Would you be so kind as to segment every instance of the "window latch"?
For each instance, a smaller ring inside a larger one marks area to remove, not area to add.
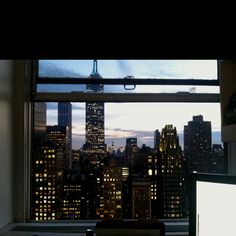
[[[127,90],[134,90],[136,88],[136,84],[134,83],[130,83],[130,79],[131,81],[133,79],[134,81],[134,76],[128,76],[124,77],[124,89]],[[131,87],[126,87],[129,85],[133,86]]]

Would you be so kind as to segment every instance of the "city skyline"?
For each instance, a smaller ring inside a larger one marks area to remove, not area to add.
[[[105,104],[105,143],[110,147],[113,141],[115,148],[121,147],[125,147],[126,138],[132,137],[136,137],[138,142],[138,146],[144,144],[153,148],[154,142],[154,132],[157,128],[160,131],[167,124],[172,124],[177,130],[179,137],[181,146],[183,147],[183,130],[185,125],[191,120],[194,115],[203,115],[205,121],[211,121],[212,125],[212,143],[217,144],[221,143],[221,137],[220,116],[218,116],[218,120],[213,120],[220,112],[219,104],[210,104],[212,108],[210,113],[208,104],[176,104],[176,110],[181,107],[186,112],[176,111],[177,113],[175,116],[170,114],[168,115],[170,109],[164,109],[167,104],[153,104],[147,103],[146,106],[145,111],[141,113],[143,114],[138,116],[140,104],[132,104],[133,106],[132,112],[127,113],[129,109],[129,104],[118,104],[113,103],[109,104]],[[72,103],[72,149],[80,149],[85,142],[85,104]],[[47,119],[47,125],[57,125],[57,106],[55,103],[52,108],[46,111],[50,113],[50,119]],[[154,106],[156,105],[161,111],[166,113],[166,115],[162,114],[161,118],[157,111],[155,115],[151,117],[146,114],[151,114]],[[198,112],[192,113],[194,107],[199,111],[201,108],[202,112]],[[122,124],[122,127],[117,127],[116,124]],[[141,103],[141,107],[145,107]],[[112,108],[112,112],[108,111]],[[147,116],[143,117],[145,113]],[[187,105],[188,109],[185,109]],[[206,116],[207,112],[209,116]],[[146,122],[142,121],[146,120]]]

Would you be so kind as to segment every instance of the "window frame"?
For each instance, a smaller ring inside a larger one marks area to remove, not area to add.
[[[37,84],[86,84],[88,80],[85,78],[66,78],[68,77],[61,78],[55,77],[51,78],[47,77],[38,77],[39,60],[33,60],[31,69],[32,75],[32,79],[30,85],[30,98],[28,111],[33,111],[33,102],[56,102],[60,101],[65,102],[103,102],[107,103],[112,102],[153,102],[157,103],[164,102],[183,102],[220,103],[220,93],[186,93],[185,92],[169,93],[98,93],[68,92],[61,93],[49,92],[37,92],[36,88]],[[91,84],[96,84],[131,85],[161,85],[166,86],[170,85],[213,86],[220,86],[219,81],[219,61],[217,61],[217,80],[187,79],[138,79],[126,80],[119,78],[112,78],[94,79],[88,82]],[[27,184],[28,188],[26,200],[28,202],[27,207],[26,221],[30,223],[41,223],[30,218],[30,201],[31,195],[30,184],[31,180],[30,167],[31,159],[30,144],[29,145],[29,149],[27,155],[28,160],[27,175]],[[29,118],[29,123],[28,142],[32,144],[33,122],[33,112],[29,112],[28,116]],[[188,219],[181,219],[184,223],[188,224]],[[165,220],[171,224],[172,220]],[[53,223],[58,221],[49,221]],[[72,222],[68,220],[67,222]]]

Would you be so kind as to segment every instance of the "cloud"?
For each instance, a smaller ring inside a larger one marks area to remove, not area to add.
[[[71,78],[76,77],[85,78],[89,76],[87,75],[83,74],[73,71],[75,70],[69,67],[66,68],[64,65],[59,62],[55,60],[53,61],[43,60],[39,60],[39,76],[42,77],[71,77]]]
[[[125,76],[132,75],[133,73],[133,69],[129,63],[129,61],[127,60],[117,60],[118,70],[119,73],[120,71],[120,74]]]
[[[133,130],[129,130],[118,128],[114,129],[106,129],[105,132],[105,143],[106,143],[108,147],[112,145],[113,142],[116,149],[120,147],[125,147],[126,143],[126,138],[132,137],[136,137],[137,138],[138,146],[141,147],[143,143],[144,144],[148,146],[153,147],[154,145],[154,131],[147,131]],[[82,146],[85,142],[85,131],[84,133],[80,132],[82,133],[73,133],[72,136],[72,144],[74,149],[78,149],[82,147]],[[221,132],[219,131],[213,131],[212,134],[212,144],[222,144],[221,137]],[[179,138],[179,144],[181,147],[183,151],[184,149],[183,145],[184,141],[184,136],[183,131],[181,131],[177,133],[177,134]]]
[[[109,139],[116,138],[122,138],[127,139],[125,138],[133,137],[145,139],[149,139],[154,138],[154,131],[148,131],[132,130],[117,128],[113,129],[107,128],[105,130],[106,137]]]
[[[85,103],[72,103],[72,110],[81,110],[85,111]]]

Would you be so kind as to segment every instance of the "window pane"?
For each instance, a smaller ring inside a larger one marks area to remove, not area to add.
[[[32,189],[31,218],[35,220],[75,219],[128,218],[186,218],[188,214],[188,173],[195,170],[209,172],[220,173],[224,172],[224,155],[221,140],[221,129],[220,104],[215,103],[80,103],[34,103],[34,136],[32,162]]]
[[[127,76],[133,76],[136,78],[160,78],[185,79],[208,79],[217,80],[217,60],[97,60],[97,71],[93,66],[93,60],[39,60],[39,77],[70,77],[87,78],[91,73],[95,73],[95,70],[99,74],[104,78],[123,78]]]

